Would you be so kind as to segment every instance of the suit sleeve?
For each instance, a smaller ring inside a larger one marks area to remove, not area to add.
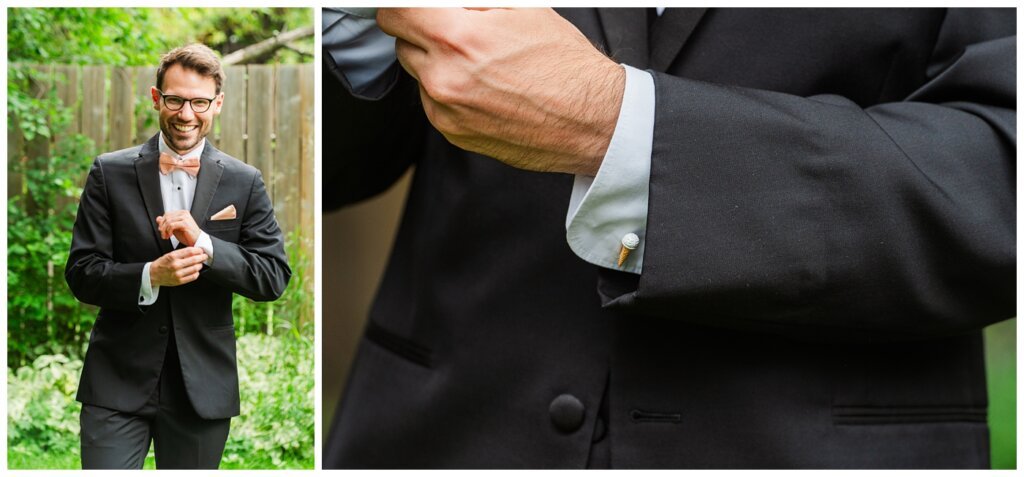
[[[113,237],[102,164],[98,157],[94,162],[83,190],[73,230],[72,243],[65,269],[65,278],[72,292],[79,301],[108,309],[135,312],[139,312],[139,293],[144,262],[134,263],[119,263],[114,260],[112,237]]]
[[[423,149],[428,124],[421,106],[416,81],[403,70],[397,76],[396,83],[382,99],[373,101],[358,99],[332,74],[323,74],[323,127],[324,135],[323,174],[324,186],[323,207],[327,211],[371,197],[386,190],[413,164]],[[325,64],[325,69],[332,67]]]
[[[924,82],[902,102],[862,107],[839,96],[798,97],[769,91],[722,86],[658,74],[647,237],[643,271],[639,278],[602,270],[599,291],[605,306],[701,324],[827,340],[879,340],[914,339],[967,332],[1015,316],[1015,103],[1015,21],[1013,11],[996,14],[975,10],[954,10],[946,14]]]
[[[291,275],[287,260],[282,233],[274,216],[272,204],[266,192],[261,174],[257,172],[254,176],[247,205],[242,220],[238,243],[231,243],[210,235],[215,254],[212,264],[202,273],[202,277],[211,280],[236,293],[256,301],[274,301],[283,294]]]

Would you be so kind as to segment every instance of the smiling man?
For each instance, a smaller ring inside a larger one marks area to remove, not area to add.
[[[239,414],[239,396],[231,302],[233,292],[260,301],[277,300],[291,278],[281,234],[259,171],[217,150],[205,139],[224,102],[224,74],[216,54],[206,46],[195,44],[175,49],[163,56],[150,94],[160,118],[160,133],[142,145],[98,156],[91,170],[80,201],[65,277],[78,300],[101,307],[91,335],[77,397],[83,403],[81,415],[82,468],[142,468],[152,439],[158,468],[217,468],[228,436],[230,418]]]

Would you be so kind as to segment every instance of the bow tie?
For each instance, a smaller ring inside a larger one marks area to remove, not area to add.
[[[164,153],[160,154],[159,164],[160,174],[167,175],[175,169],[178,169],[183,171],[193,178],[197,177],[200,169],[200,160],[197,158],[191,158],[178,161],[169,155]]]

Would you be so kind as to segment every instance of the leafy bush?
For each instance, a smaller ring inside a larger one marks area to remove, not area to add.
[[[8,208],[8,363],[12,366],[25,366],[40,355],[71,353],[71,358],[80,357],[84,336],[94,321],[95,309],[77,302],[63,279],[63,268],[68,255],[81,184],[95,153],[92,142],[84,136],[62,134],[70,120],[71,110],[63,106],[51,87],[45,94],[42,86],[61,79],[26,68],[9,68],[8,106],[12,120],[8,126],[23,135],[25,143],[8,146],[18,154],[8,164],[10,177],[23,178],[19,189],[9,191]]]
[[[262,468],[302,467],[311,469],[314,457],[314,377],[313,368],[314,358],[312,338],[287,336],[279,338],[258,334],[242,335],[238,343],[238,360],[241,365],[239,378],[242,397],[241,416],[232,420],[232,428],[223,459],[224,465],[232,465],[249,460],[263,462]]]
[[[238,354],[242,415],[233,419],[221,467],[257,469],[284,468],[312,468],[314,460],[314,386],[312,337],[244,335],[238,338]],[[8,371],[8,460],[11,468],[79,468],[79,414],[81,406],[74,398],[83,362],[60,355],[45,355],[37,358],[31,365]]]
[[[62,355],[45,355],[37,358],[32,365],[19,368],[15,371],[8,368],[8,454],[73,453],[78,455],[79,415],[81,405],[73,399],[82,367],[82,361],[68,358]]]

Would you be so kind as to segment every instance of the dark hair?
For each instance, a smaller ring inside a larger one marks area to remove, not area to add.
[[[186,69],[192,70],[205,77],[214,78],[216,85],[216,93],[220,94],[225,75],[216,53],[206,45],[195,43],[173,49],[162,56],[156,78],[156,85],[158,89],[163,90],[163,78],[166,70],[177,63]]]

